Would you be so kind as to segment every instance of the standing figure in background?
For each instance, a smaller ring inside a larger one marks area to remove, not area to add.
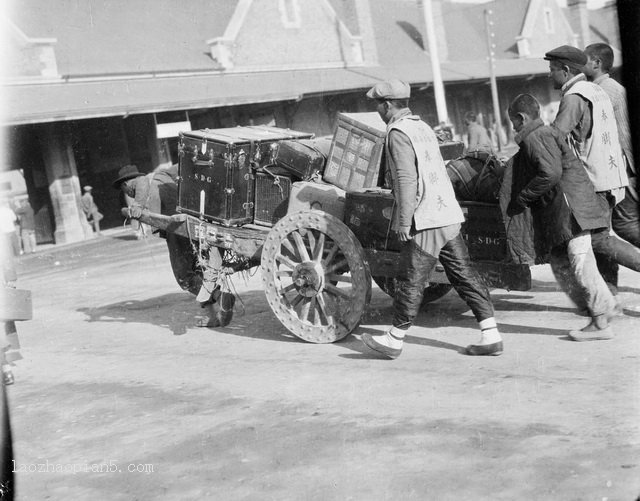
[[[20,254],[20,245],[17,230],[18,219],[14,211],[11,207],[9,201],[5,196],[0,199],[0,231],[2,239],[2,259],[3,265],[7,262],[11,261]]]
[[[103,217],[94,201],[92,194],[92,187],[88,185],[83,187],[84,193],[81,198],[81,203],[83,211],[87,219],[93,226],[95,233],[99,235],[101,234],[100,229],[100,221]]]
[[[22,244],[22,253],[36,253],[36,236],[35,217],[34,212],[28,199],[24,198],[18,205],[16,208],[16,214],[18,218],[20,230],[20,236]]]
[[[475,113],[471,112],[466,112],[464,119],[468,132],[468,142],[467,151],[480,150],[493,151],[493,145],[486,128],[476,122],[477,119]]]

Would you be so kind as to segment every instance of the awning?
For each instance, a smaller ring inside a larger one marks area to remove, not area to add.
[[[50,122],[180,110],[199,109],[257,103],[296,100],[308,95],[366,90],[377,82],[391,78],[400,78],[412,84],[419,84],[432,81],[431,71],[426,56],[424,65],[413,64],[399,67],[335,68],[243,73],[231,73],[179,76],[153,76],[98,80],[78,80],[49,83],[18,84],[5,86],[6,99],[2,124],[9,125]],[[489,68],[487,61],[447,63],[442,64],[442,74],[446,84],[450,83],[488,78]],[[496,62],[497,77],[547,73],[547,64],[544,60],[533,59],[529,60],[504,60]]]

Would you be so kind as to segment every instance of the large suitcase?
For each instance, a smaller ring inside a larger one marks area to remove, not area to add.
[[[288,209],[287,213],[289,214],[301,211],[318,210],[326,212],[342,220],[344,215],[345,197],[345,191],[333,185],[322,183],[301,181],[293,183],[290,195]]]
[[[344,221],[365,248],[397,251],[401,250],[401,244],[396,235],[391,229],[393,213],[395,209],[393,196],[389,190],[377,189],[353,191],[346,194],[345,213]],[[461,228],[461,233],[466,242],[471,259],[483,261],[502,261],[507,260],[507,245],[505,229],[499,205],[477,202],[459,202],[466,219]]]
[[[395,200],[390,190],[378,188],[364,189],[352,192],[347,192],[345,206],[345,223],[353,232],[364,248],[371,248],[379,250],[387,250],[400,251],[400,242],[391,228],[393,214],[395,207]]]
[[[178,211],[199,217],[228,226],[235,226],[254,222],[254,168],[273,163],[276,157],[279,143],[287,139],[311,139],[312,134],[265,126],[251,126],[186,132],[180,134],[179,147]]]
[[[255,176],[255,186],[254,223],[258,225],[268,226],[272,226],[287,213],[288,206],[292,183],[292,179],[284,169],[275,168],[269,167],[257,172]]]
[[[280,167],[284,168],[297,178],[307,181],[321,177],[324,171],[325,165],[331,146],[332,138],[316,138],[318,139],[298,140],[285,140],[280,143],[275,164]]]
[[[465,215],[465,221],[462,225],[461,233],[465,240],[472,260],[502,261],[509,260],[505,228],[500,207],[497,203],[493,204],[478,202],[462,201],[460,205]]]
[[[464,143],[460,141],[446,141],[439,144],[439,148],[442,156],[445,161],[456,159],[463,155],[464,147]]]
[[[362,188],[373,187],[378,184],[379,170],[386,132],[386,126],[378,114],[374,112],[370,113],[339,113],[331,149],[323,177],[325,181],[348,191],[352,191]]]

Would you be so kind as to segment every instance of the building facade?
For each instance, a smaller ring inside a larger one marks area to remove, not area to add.
[[[3,81],[8,97],[3,118],[7,169],[22,171],[31,203],[36,213],[38,242],[66,243],[94,237],[80,209],[81,186],[90,184],[107,228],[123,224],[119,209],[125,202],[111,184],[121,166],[132,163],[145,173],[176,161],[177,130],[268,124],[325,135],[332,134],[337,112],[373,111],[363,92],[376,82],[396,76],[412,84],[412,109],[432,125],[438,124],[422,7],[412,0],[193,0],[186,4],[172,0],[155,0],[95,2],[20,0],[3,20],[8,64]],[[498,0],[480,5],[459,4],[442,0],[432,2],[450,122],[459,134],[463,134],[463,115],[473,110],[488,127],[495,127],[508,139],[507,103],[519,92],[536,93],[551,118],[558,99],[550,89],[542,53],[565,42],[577,45],[580,36],[570,21],[570,14],[587,9],[584,1],[574,1],[567,10],[559,8],[555,0]],[[498,86],[500,117],[494,117],[490,84],[490,50]],[[491,10],[490,25],[484,22],[484,10]]]

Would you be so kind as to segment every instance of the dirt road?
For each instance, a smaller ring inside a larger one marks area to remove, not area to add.
[[[34,320],[18,324],[24,359],[15,366],[16,384],[8,388],[14,423],[18,500],[241,500],[634,500],[640,493],[640,317],[624,316],[615,321],[616,340],[576,344],[566,339],[566,330],[586,324],[560,292],[547,267],[534,267],[534,288],[527,292],[491,291],[506,346],[502,357],[476,358],[461,355],[462,347],[476,340],[476,325],[466,305],[452,292],[420,315],[399,360],[380,360],[358,341],[363,332],[380,332],[391,320],[391,300],[375,286],[370,308],[354,335],[332,345],[312,345],[288,335],[272,314],[261,289],[259,274],[233,280],[240,296],[233,324],[223,329],[196,328],[195,316],[201,313],[193,299],[175,285],[163,241],[139,242],[120,232],[96,242],[38,254],[21,261],[19,287],[33,290]],[[626,269],[621,276],[622,303],[640,303],[640,279]]]

